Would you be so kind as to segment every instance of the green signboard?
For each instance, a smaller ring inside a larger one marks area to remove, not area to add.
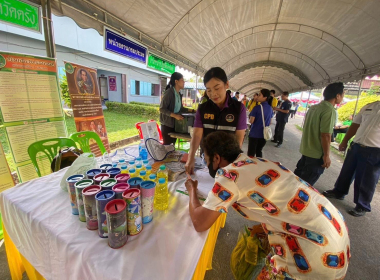
[[[40,32],[40,14],[39,7],[21,1],[13,0],[0,0],[0,20],[9,23],[29,29]]]
[[[170,74],[174,73],[175,71],[175,64],[172,63],[162,59],[152,54],[149,54],[147,66],[156,70]]]

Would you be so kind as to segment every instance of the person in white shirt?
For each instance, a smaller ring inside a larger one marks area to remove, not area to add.
[[[354,216],[362,216],[371,211],[371,203],[380,175],[380,101],[368,104],[362,108],[358,115],[354,118],[353,122],[338,149],[344,151],[347,147],[348,142],[354,135],[355,137],[349,149],[341,170],[340,174],[335,184],[334,189],[323,192],[326,197],[343,200],[348,193],[352,181],[355,180],[354,185],[354,202],[357,206],[348,213]]]

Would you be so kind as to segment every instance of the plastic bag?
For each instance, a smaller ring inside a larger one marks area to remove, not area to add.
[[[237,244],[232,253],[231,256],[230,266],[235,279],[238,280],[255,280],[260,273],[262,269],[265,265],[266,256],[267,254],[263,248],[259,239],[255,233],[252,237],[251,232],[246,226],[244,230],[240,231]]]
[[[95,157],[94,154],[90,153],[84,153],[77,158],[67,170],[64,175],[60,183],[61,189],[67,192],[67,184],[66,179],[71,176],[73,175],[80,174],[86,175],[86,172],[89,170],[97,167],[97,162]]]

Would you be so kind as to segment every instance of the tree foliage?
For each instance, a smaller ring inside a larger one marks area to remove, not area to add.
[[[60,81],[60,85],[61,97],[65,104],[70,108],[71,108],[71,101],[69,93],[68,85],[67,81],[67,77],[66,75],[62,75]]]
[[[350,116],[354,114],[355,107],[356,103],[356,101],[351,101],[342,106],[338,109],[338,114],[339,120],[343,122],[343,121],[348,120]],[[357,114],[361,109],[363,107],[368,104],[376,101],[380,101],[380,95],[379,95],[373,94],[375,95],[371,95],[363,96],[359,99],[357,108],[356,113]]]

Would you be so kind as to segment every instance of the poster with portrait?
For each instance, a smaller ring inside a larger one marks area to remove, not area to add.
[[[99,88],[97,81],[97,70],[65,61],[65,67],[68,85],[76,128],[78,132],[85,131],[92,131],[98,134],[108,152],[110,152],[110,150],[103,113]],[[97,156],[101,155],[99,148],[95,141],[91,140],[90,145],[91,151]]]
[[[108,77],[109,91],[117,91],[116,76],[110,76]]]

